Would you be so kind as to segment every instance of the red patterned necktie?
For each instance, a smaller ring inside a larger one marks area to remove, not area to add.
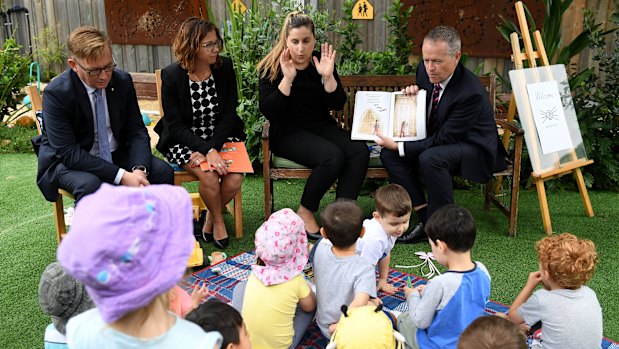
[[[438,105],[439,101],[440,91],[442,89],[440,84],[434,84],[434,86],[432,96],[432,102],[430,115],[428,121],[428,135],[432,135],[435,132],[437,124],[436,117],[436,112]]]

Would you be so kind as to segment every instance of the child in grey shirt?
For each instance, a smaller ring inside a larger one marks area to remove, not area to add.
[[[363,213],[355,201],[340,199],[328,205],[324,210],[321,217],[323,226],[320,231],[323,238],[316,244],[313,256],[314,280],[316,287],[317,305],[316,320],[323,335],[330,338],[333,333],[341,315],[340,307],[345,304],[350,308],[367,305],[371,298],[376,298],[376,286],[374,266],[360,256],[355,254],[355,245],[358,238],[363,235]]]
[[[536,247],[538,255],[540,270],[530,273],[526,284],[511,306],[507,317],[516,324],[525,324],[530,327],[541,321],[541,343],[533,344],[535,348],[551,349],[558,348],[564,349],[601,348],[603,329],[601,307],[594,291],[585,285],[592,277],[598,258],[592,241],[579,239],[571,234],[565,233],[546,237],[536,243]],[[541,284],[544,288],[534,291],[536,287]]]

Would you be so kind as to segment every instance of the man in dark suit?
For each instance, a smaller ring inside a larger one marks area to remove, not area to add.
[[[459,63],[461,55],[461,40],[456,30],[446,26],[438,26],[430,31],[424,39],[422,47],[423,64],[419,64],[416,76],[416,85],[406,87],[404,93],[415,96],[420,89],[428,91],[426,103],[427,107],[427,137],[423,140],[404,142],[396,142],[380,134],[379,144],[383,146],[381,159],[389,175],[391,182],[404,186],[411,197],[419,222],[411,231],[398,239],[400,243],[413,243],[426,240],[427,236],[423,230],[423,225],[430,216],[442,206],[453,203],[452,175],[460,175],[469,180],[481,183],[487,182],[492,176],[495,169],[505,168],[505,150],[499,141],[492,108],[486,91],[476,75]]]
[[[149,136],[143,123],[131,77],[128,73],[115,69],[116,64],[113,58],[110,43],[104,33],[94,27],[80,27],[72,32],[66,42],[70,57],[68,61],[70,68],[52,81],[45,90],[43,101],[43,132],[39,149],[37,183],[46,199],[50,201],[56,201],[59,187],[72,193],[78,201],[84,196],[97,190],[103,182],[120,185],[135,186],[164,183],[173,184],[173,169],[163,161],[154,157],[151,152]]]

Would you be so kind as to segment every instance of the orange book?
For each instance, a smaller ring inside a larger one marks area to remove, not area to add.
[[[226,142],[219,153],[223,160],[225,161],[230,172],[237,173],[254,173],[253,168],[250,161],[244,142]],[[208,162],[205,161],[200,164],[202,171],[208,171],[210,170]]]

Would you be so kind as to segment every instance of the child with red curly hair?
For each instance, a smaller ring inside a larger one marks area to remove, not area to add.
[[[559,348],[599,348],[602,341],[602,314],[600,304],[594,291],[585,285],[592,277],[598,259],[594,243],[590,240],[580,239],[569,233],[547,236],[536,243],[539,262],[539,271],[530,273],[526,284],[511,306],[507,316],[512,322],[530,327],[541,321],[541,342],[531,347],[546,349]],[[541,284],[543,288],[535,291],[536,287]]]

